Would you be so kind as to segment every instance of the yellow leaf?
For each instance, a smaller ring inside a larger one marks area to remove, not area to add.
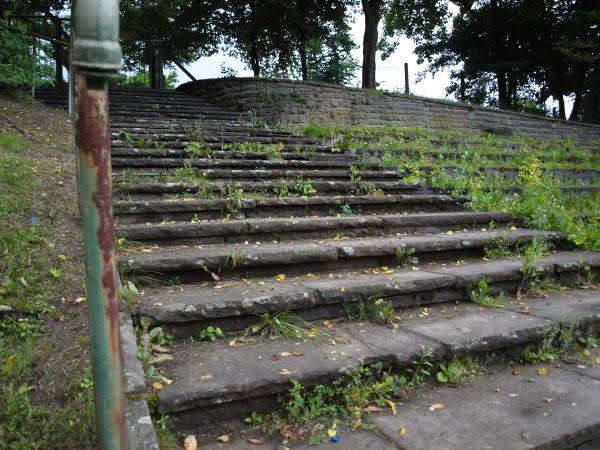
[[[162,383],[161,383],[157,381],[152,384],[152,386],[155,390],[159,390],[163,389],[163,387]]]
[[[11,372],[17,359],[15,354],[11,354],[7,359],[2,370],[2,375],[7,375]]]
[[[547,369],[543,367],[537,370],[537,374],[540,376],[545,376],[547,373]]]
[[[276,280],[279,281],[284,281],[286,279],[286,275],[284,274],[280,274],[276,276]]]
[[[333,437],[337,435],[337,430],[333,428],[329,429],[328,428],[327,433],[328,437]]]
[[[61,254],[60,253],[57,257],[57,259],[59,259],[60,261],[64,261],[68,258],[65,255]]]
[[[448,235],[452,235],[453,233],[453,231],[449,230],[449,232],[448,230],[446,234]]]
[[[385,400],[387,404],[391,409],[392,410],[392,414],[394,417],[397,413],[396,405],[393,401],[389,400]]]
[[[401,437],[402,436],[405,435],[407,431],[406,428],[405,428],[401,426],[399,429],[399,433]]]
[[[291,372],[286,369],[283,369],[279,370],[279,375],[284,376],[290,376],[291,374]]]
[[[228,435],[222,435],[217,438],[218,443],[219,442],[225,443],[229,442],[230,439]]]
[[[360,418],[353,424],[352,428],[355,430],[357,430],[361,428],[363,424],[362,418],[361,420]]]

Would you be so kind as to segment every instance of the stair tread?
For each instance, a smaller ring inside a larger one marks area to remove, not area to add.
[[[374,237],[337,240],[309,240],[301,242],[259,244],[255,243],[250,245],[238,244],[199,246],[192,248],[182,246],[173,248],[166,247],[153,249],[146,252],[132,252],[120,258],[120,262],[129,270],[169,271],[178,268],[184,270],[203,270],[202,266],[209,269],[221,269],[232,255],[237,255],[237,266],[241,267],[286,264],[316,261],[335,261],[339,259],[387,255],[394,255],[397,247],[415,248],[416,252],[435,252],[458,249],[481,248],[500,236],[505,236],[508,243],[524,242],[538,236],[551,240],[565,239],[564,233],[520,229],[500,232],[481,231],[447,234],[431,234],[416,236],[394,237]]]
[[[403,268],[373,269],[366,273],[359,271],[348,271],[319,275],[310,274],[292,277],[277,282],[273,277],[255,280],[251,283],[235,280],[216,283],[203,283],[178,286],[146,288],[138,313],[160,323],[176,323],[289,310],[296,310],[338,303],[347,304],[361,300],[366,300],[377,295],[384,297],[398,296],[438,289],[465,288],[484,278],[491,284],[522,279],[521,267],[523,263],[518,257],[500,260],[469,262],[458,265],[432,264],[421,266],[416,270]],[[547,273],[559,273],[583,262],[593,267],[600,267],[600,252],[558,252],[538,261],[539,265],[545,268]]]
[[[397,329],[367,323],[351,322],[339,325],[332,333],[336,340],[336,345],[326,342],[302,342],[296,339],[258,339],[255,343],[231,345],[224,341],[212,344],[179,342],[173,349],[174,360],[165,366],[166,376],[175,381],[158,392],[158,409],[160,413],[174,413],[198,407],[284,392],[291,386],[290,379],[296,379],[307,385],[325,382],[339,376],[345,368],[356,366],[361,362],[391,361],[404,367],[412,362],[424,346],[431,348],[437,360],[455,355],[496,350],[526,343],[543,337],[556,322],[541,317],[546,309],[556,308],[556,303],[582,304],[577,316],[561,317],[559,322],[569,322],[582,319],[598,323],[600,307],[600,296],[599,292],[575,290],[570,292],[553,294],[544,302],[530,302],[535,308],[526,314],[512,310],[484,309],[472,304],[448,305],[433,307],[427,316],[423,316],[420,309],[409,310],[402,314],[403,320]],[[518,300],[527,305],[530,300]],[[276,360],[272,355],[280,355]]]

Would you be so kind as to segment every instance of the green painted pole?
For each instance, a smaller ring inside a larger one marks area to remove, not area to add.
[[[108,99],[108,80],[119,70],[121,55],[118,40],[118,0],[77,0],[74,10],[73,55],[72,63],[75,85],[75,140],[79,179],[79,197],[84,229],[84,243],[93,376],[97,430],[100,448],[104,450],[127,450],[129,446],[126,426],[122,360],[120,339],[117,276],[114,251],[115,245],[112,200],[111,151]]]

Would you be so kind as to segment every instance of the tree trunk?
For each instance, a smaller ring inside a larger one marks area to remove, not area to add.
[[[306,42],[306,38],[303,32],[300,37],[299,50],[300,57],[301,63],[301,68],[302,80],[307,81],[308,79],[308,68],[307,61]]]
[[[377,89],[375,74],[376,70],[376,55],[378,39],[378,26],[381,19],[381,10],[383,0],[362,0],[362,5],[365,18],[365,30],[363,40],[363,53],[362,76],[362,87],[365,89]]]
[[[510,105],[509,103],[509,99],[507,94],[507,90],[506,75],[504,72],[499,72],[496,74],[497,80],[499,109],[508,109]]]
[[[565,104],[563,96],[561,92],[560,94],[557,94],[557,98],[559,105],[559,119],[564,120],[566,120]]]
[[[254,77],[259,77],[260,75],[260,63],[259,58],[258,51],[255,39],[253,35],[251,45],[251,49],[250,62]]]
[[[581,120],[581,111],[583,98],[585,78],[586,78],[587,68],[586,66],[579,66],[575,90],[575,97],[573,105],[573,108],[569,117],[569,121],[576,121]]]

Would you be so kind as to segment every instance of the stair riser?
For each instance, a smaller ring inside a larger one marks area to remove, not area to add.
[[[208,268],[223,280],[244,278],[273,277],[279,274],[294,275],[300,275],[308,273],[333,273],[340,270],[359,270],[384,266],[395,267],[398,261],[395,256],[376,256],[372,257],[341,258],[334,260],[318,261],[316,257],[310,257],[305,261],[289,264],[283,264],[246,267],[224,268],[220,270],[216,268]],[[148,283],[147,276],[157,281],[190,283],[200,281],[215,281],[210,273],[202,269],[190,268],[174,269],[168,272],[160,272],[156,270],[151,270],[144,272],[131,270],[124,267],[125,273],[132,279],[142,285]],[[446,262],[484,257],[484,248],[472,248],[468,249],[415,253],[415,257],[419,258],[419,263],[438,262]]]
[[[276,218],[337,215],[341,213],[340,207],[336,205],[293,206],[266,207],[247,209],[240,213],[230,215],[230,219],[259,218]],[[124,225],[169,222],[173,221],[188,222],[195,218],[201,220],[210,220],[226,218],[228,214],[226,209],[216,210],[196,210],[192,208],[188,211],[164,213],[157,213],[135,214],[121,213],[117,215],[118,223]],[[446,212],[463,212],[465,207],[459,204],[437,203],[432,204],[371,204],[356,206],[351,205],[353,212],[360,215],[394,213],[423,213]]]
[[[419,234],[438,233],[450,230],[455,231],[461,231],[467,229],[477,229],[489,227],[489,221],[484,222],[452,223],[424,226],[384,227],[377,226],[367,227],[344,228],[340,227],[331,229],[296,231],[281,231],[269,233],[261,233],[233,234],[221,236],[189,236],[193,233],[182,232],[177,236],[168,237],[164,234],[159,237],[160,231],[156,230],[155,236],[149,236],[148,230],[139,230],[141,231],[121,229],[116,232],[118,237],[123,237],[129,240],[143,243],[149,245],[190,245],[256,242],[297,241],[313,239],[332,239],[338,237],[392,236],[398,234]],[[496,223],[501,227],[507,226],[509,223]]]

